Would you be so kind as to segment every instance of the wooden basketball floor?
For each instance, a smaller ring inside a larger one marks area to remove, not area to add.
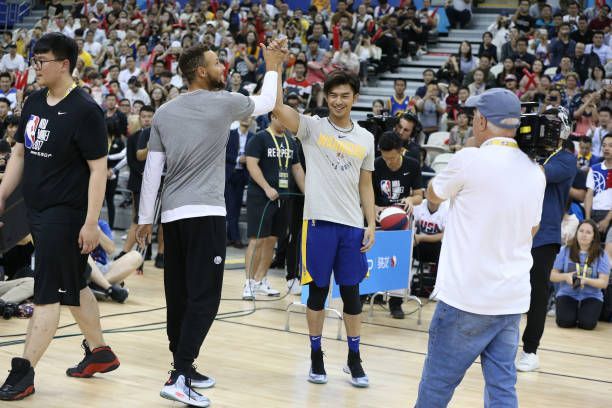
[[[298,298],[289,297],[275,301],[257,301],[257,311],[248,316],[226,315],[214,323],[197,362],[201,371],[216,378],[217,386],[205,393],[216,407],[412,407],[416,399],[419,381],[427,346],[427,328],[436,303],[424,305],[422,326],[417,325],[415,313],[400,321],[391,319],[385,310],[377,305],[373,319],[364,311],[361,354],[372,385],[367,389],[354,389],[341,369],[346,358],[346,342],[336,340],[336,319],[327,319],[323,345],[329,381],[328,385],[314,385],[306,382],[309,365],[309,347],[304,314],[294,314],[291,319],[291,332],[284,331],[286,305]],[[81,335],[55,339],[36,369],[36,394],[24,401],[0,404],[9,407],[177,407],[182,405],[159,398],[159,392],[171,367],[165,330],[106,333],[106,340],[118,354],[122,364],[117,371],[90,379],[72,379],[65,376],[65,369],[82,359]],[[517,388],[521,407],[612,407],[612,324],[600,324],[593,332],[557,328],[553,318],[548,318],[540,354],[541,366],[539,372],[519,373]],[[164,303],[161,271],[152,267],[148,261],[144,276],[129,277],[130,297],[125,305],[101,302],[101,315],[135,312],[162,307]],[[456,390],[451,407],[482,407],[483,381],[480,366],[476,361]],[[104,317],[102,321],[103,330],[127,328],[136,329],[162,328],[166,312],[162,309],[142,313]],[[227,270],[225,277],[223,299],[240,299],[244,270]],[[0,347],[0,375],[4,381],[12,357],[21,355],[23,344]],[[0,336],[24,333],[27,320],[0,321]],[[252,309],[253,302],[222,300],[220,314]],[[286,287],[280,271],[272,271],[271,281],[276,288]],[[78,327],[72,326],[58,330],[57,335],[78,334]],[[62,312],[61,325],[74,323],[66,308]],[[24,337],[0,337],[1,343]],[[414,302],[403,306],[406,312],[414,309]]]

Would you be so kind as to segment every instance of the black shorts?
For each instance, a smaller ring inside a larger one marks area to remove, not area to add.
[[[78,223],[68,224],[31,224],[30,226],[35,248],[34,293],[34,304],[51,304],[59,302],[61,305],[80,306],[80,291],[86,287],[85,275],[87,263],[87,255],[81,254],[78,242],[79,233],[82,225]]]
[[[289,207],[286,200],[277,200],[267,205],[269,200],[265,197],[252,196],[247,195],[247,234],[249,238],[264,238],[272,236],[277,237],[281,237],[285,236],[288,227],[289,215]]]

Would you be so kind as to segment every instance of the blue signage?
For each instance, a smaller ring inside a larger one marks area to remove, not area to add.
[[[368,276],[360,283],[360,294],[366,294],[407,288],[409,283],[410,273],[412,262],[412,244],[413,230],[404,230],[402,231],[377,231],[375,237],[375,243],[371,250],[366,254],[369,268]],[[301,301],[305,305],[308,297],[308,285],[304,285],[302,290]],[[340,296],[338,285],[334,284],[332,291],[332,298],[339,298]]]

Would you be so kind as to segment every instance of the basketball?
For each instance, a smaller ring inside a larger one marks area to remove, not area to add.
[[[383,230],[405,230],[408,226],[408,218],[405,211],[397,207],[388,207],[381,212],[380,217],[380,225]]]

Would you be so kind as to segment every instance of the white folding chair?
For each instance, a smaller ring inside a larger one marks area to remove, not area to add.
[[[450,132],[444,131],[440,131],[430,134],[427,143],[427,145],[443,147],[448,146],[446,143],[450,136]]]
[[[433,162],[431,166],[433,170],[437,173],[441,171],[445,168],[452,157],[454,155],[451,153],[443,153],[438,155],[437,155]]]

